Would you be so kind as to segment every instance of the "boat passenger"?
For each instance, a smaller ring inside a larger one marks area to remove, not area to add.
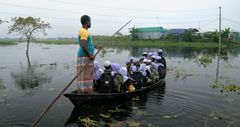
[[[133,74],[132,78],[133,78],[135,82],[134,86],[137,90],[138,89],[142,88],[143,84],[143,81],[144,77],[141,71],[139,70],[141,66],[139,62],[138,61],[134,61],[134,65],[132,66]]]
[[[148,52],[148,58],[151,58],[152,54],[153,56],[154,54],[150,52],[149,54]]]
[[[153,81],[158,81],[159,77],[159,73],[158,68],[159,70],[159,64],[154,61],[155,62],[151,62],[150,71],[151,69],[152,77]],[[155,59],[157,58],[156,56]]]
[[[120,72],[121,76],[122,74],[123,80],[123,86],[121,87],[121,91],[124,92],[128,91],[129,86],[131,83],[131,79],[126,75],[128,75],[128,71],[126,67],[121,67]]]
[[[159,66],[158,67],[159,79],[161,79],[165,78],[166,74],[166,68],[162,62],[163,62],[163,59],[159,56],[156,57],[157,63]],[[165,60],[165,59],[164,58],[164,60]]]
[[[133,65],[135,60],[137,59],[133,57],[131,57],[129,61],[130,61],[131,65]]]
[[[147,52],[143,52],[142,56],[143,58],[147,58],[148,54]]]
[[[158,56],[162,57],[160,58],[162,59],[158,61],[164,65],[164,69],[166,69],[166,61],[163,55],[163,51],[164,50],[160,49],[158,51]]]
[[[93,77],[94,81],[94,86],[95,90],[98,90],[99,89],[100,81],[99,80],[104,71],[103,70],[99,68],[99,65],[97,61],[94,61],[94,79]]]
[[[111,93],[113,90],[114,83],[114,79],[112,75],[111,61],[110,63],[110,61],[105,61],[104,64],[104,69],[105,67],[104,72],[101,76],[100,79],[100,85],[101,83],[99,90],[101,92],[107,93]]]
[[[120,73],[121,67],[121,65],[117,63],[113,63],[111,64],[113,79],[114,77],[114,85],[113,92],[120,92],[123,90],[121,89],[123,85],[123,77]]]

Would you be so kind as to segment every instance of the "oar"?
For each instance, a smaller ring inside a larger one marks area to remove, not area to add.
[[[36,120],[32,123],[31,127],[35,127],[37,124],[43,117],[48,111],[55,103],[61,96],[71,85],[74,81],[75,79],[76,81],[76,79],[80,73],[82,73],[83,70],[81,70],[68,84],[56,97],[47,107]],[[96,58],[97,54],[101,51],[99,49],[96,54],[94,55]],[[87,64],[89,64],[88,62]]]

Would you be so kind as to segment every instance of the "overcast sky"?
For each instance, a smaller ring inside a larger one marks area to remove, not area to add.
[[[89,15],[92,19],[92,27],[89,32],[93,35],[112,35],[118,29],[130,20],[134,20],[130,24],[121,31],[124,34],[129,34],[129,28],[134,27],[150,27],[161,26],[167,29],[174,28],[200,28],[201,32],[218,29],[218,16],[219,12],[218,9],[220,5],[222,7],[222,11],[223,23],[222,21],[223,28],[230,27],[236,31],[240,31],[240,0],[0,0],[0,19],[10,21],[11,17],[20,16],[24,17],[26,16],[41,17],[45,21],[49,22],[53,28],[52,30],[48,31],[48,35],[44,37],[76,37],[80,27],[81,27],[80,21],[80,17],[85,14]],[[14,37],[11,35],[6,34],[8,30],[7,26],[11,24],[11,22],[7,24],[5,23],[0,25],[0,38],[7,37]]]

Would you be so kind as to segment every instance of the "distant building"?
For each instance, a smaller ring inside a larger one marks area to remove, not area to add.
[[[168,32],[166,33],[171,34],[181,34],[186,33],[184,32],[188,29],[168,29]]]
[[[239,43],[240,43],[240,33],[239,32],[235,32],[233,33],[234,41],[234,42]]]
[[[137,33],[136,33],[139,39],[160,39],[161,37],[166,35],[167,31],[167,30],[162,27],[145,27],[143,28],[136,28]]]
[[[192,33],[197,34],[195,33],[199,33],[199,30],[195,28],[192,28],[188,29],[168,29],[167,35],[168,34],[182,34],[186,32],[188,30],[192,30]]]

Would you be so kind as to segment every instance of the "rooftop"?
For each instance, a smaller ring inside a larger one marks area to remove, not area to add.
[[[162,27],[144,27],[142,28],[135,28],[139,31],[137,32],[167,32],[167,30]]]

